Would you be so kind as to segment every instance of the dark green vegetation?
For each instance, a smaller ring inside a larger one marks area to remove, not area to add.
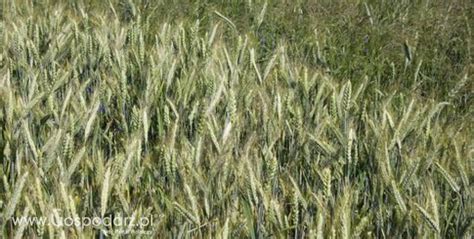
[[[94,227],[14,226],[11,218],[23,215],[33,217],[154,216],[154,224],[142,229],[153,233],[145,237],[169,238],[469,238],[472,234],[473,203],[472,198],[474,135],[472,27],[474,23],[473,5],[468,1],[191,1],[17,1],[2,1],[0,65],[0,188],[1,228],[3,236],[59,238],[89,238],[100,233],[120,238],[128,236],[118,232],[127,228]]]

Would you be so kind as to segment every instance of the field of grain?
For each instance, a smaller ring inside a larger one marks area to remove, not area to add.
[[[0,53],[0,238],[472,238],[473,231],[474,81],[473,44],[474,8],[471,1],[405,0],[288,1],[160,0],[78,0],[6,0],[1,2]],[[87,223],[87,218],[102,219],[101,223]],[[116,223],[115,218],[130,218],[127,223]]]

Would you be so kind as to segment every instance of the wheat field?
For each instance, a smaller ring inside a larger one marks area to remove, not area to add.
[[[474,81],[473,46],[474,7],[468,1],[309,1],[226,1],[220,0],[184,1],[111,0],[105,1],[6,0],[1,2],[0,91],[0,238],[472,238],[473,230]],[[85,225],[87,218],[130,218],[130,223]],[[49,223],[16,223],[17,218],[47,218]],[[52,224],[50,220],[63,220],[63,225]],[[65,218],[80,219],[69,224]]]

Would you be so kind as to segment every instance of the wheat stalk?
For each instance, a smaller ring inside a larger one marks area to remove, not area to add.
[[[15,187],[15,189],[3,213],[3,224],[2,229],[4,228],[7,221],[8,220],[13,216],[15,210],[20,200],[22,192],[28,177],[28,172],[27,172],[22,175],[22,177],[16,182]]]
[[[106,172],[104,178],[102,186],[101,197],[101,216],[103,217],[105,214],[107,208],[107,204],[109,195],[110,184],[111,176],[111,168],[109,167]]]

